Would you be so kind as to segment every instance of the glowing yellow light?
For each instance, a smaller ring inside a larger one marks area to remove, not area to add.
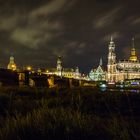
[[[137,57],[135,48],[132,48],[131,51],[131,55],[129,59],[131,61],[137,61]]]
[[[31,72],[32,68],[31,66],[27,66],[26,70],[27,69],[29,72],[30,70]]]
[[[12,64],[10,69],[14,71],[16,70],[16,65],[14,64]]]
[[[14,64],[10,67],[15,68],[15,65]]]

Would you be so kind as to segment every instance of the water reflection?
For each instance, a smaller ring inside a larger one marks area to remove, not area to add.
[[[133,89],[129,91],[132,91],[130,92],[136,93],[140,93],[140,90],[134,89]]]
[[[126,91],[124,89],[120,89],[121,93],[122,92]]]
[[[102,88],[104,87],[100,87],[100,90],[104,92],[105,91],[108,89],[106,87]]]
[[[129,92],[136,93],[140,93],[140,90],[138,89],[106,89],[107,91],[111,91],[111,92],[115,91],[124,92]]]
[[[104,84],[100,84],[100,90],[102,91],[106,91],[107,89],[107,85],[103,83]]]

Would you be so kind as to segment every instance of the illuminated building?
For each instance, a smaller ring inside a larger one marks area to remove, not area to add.
[[[112,37],[111,36],[111,40],[109,44],[109,50],[108,57],[107,72],[107,80],[108,82],[112,82],[116,81],[116,75],[117,71],[116,66],[116,59],[115,48],[115,44]]]
[[[56,75],[61,76],[62,76],[62,61],[60,55],[57,60],[57,66],[56,71],[57,71]]]
[[[80,74],[79,69],[77,66],[75,70],[71,68],[63,68],[62,64],[62,60],[60,56],[59,56],[57,60],[57,63],[56,68],[49,68],[51,69],[48,68],[45,73],[45,74],[50,75],[55,75],[68,78],[80,79],[81,77],[81,72]]]
[[[99,65],[96,69],[92,69],[89,74],[89,76],[90,80],[95,81],[105,81],[106,79],[106,73],[103,69],[102,64],[102,59],[100,59],[100,61]]]
[[[17,67],[14,61],[14,57],[12,56],[11,55],[9,63],[7,67],[7,69],[9,69],[14,71],[18,68]]]
[[[117,63],[116,59],[115,48],[115,44],[112,38],[111,39],[111,40],[109,44],[108,62],[107,69],[107,81],[110,82],[121,82],[125,80],[126,79],[133,79],[140,78],[140,63],[137,56],[134,43],[134,39],[133,38],[132,42],[133,40],[132,47],[130,55],[130,58],[128,60],[118,61]]]

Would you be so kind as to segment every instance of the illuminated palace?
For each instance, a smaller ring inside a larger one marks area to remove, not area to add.
[[[133,79],[140,78],[140,63],[137,56],[135,48],[134,39],[133,37],[132,42],[133,40],[132,47],[130,57],[128,60],[119,61],[119,62],[116,61],[115,44],[111,36],[111,40],[109,44],[108,60],[107,69],[107,81],[112,83],[116,82],[123,81],[126,79]]]
[[[45,74],[50,75],[56,75],[62,77],[70,78],[79,79],[81,78],[81,72],[80,74],[79,69],[77,66],[75,70],[71,68],[63,68],[62,64],[62,60],[61,57],[58,57],[57,61],[57,65],[56,68],[51,68],[46,70]]]

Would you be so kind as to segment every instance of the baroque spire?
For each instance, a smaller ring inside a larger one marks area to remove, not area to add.
[[[135,47],[135,40],[133,36],[132,41],[132,45],[131,54],[129,60],[132,61],[137,61],[137,57]]]
[[[132,47],[135,48],[135,38],[133,36],[132,41]]]

